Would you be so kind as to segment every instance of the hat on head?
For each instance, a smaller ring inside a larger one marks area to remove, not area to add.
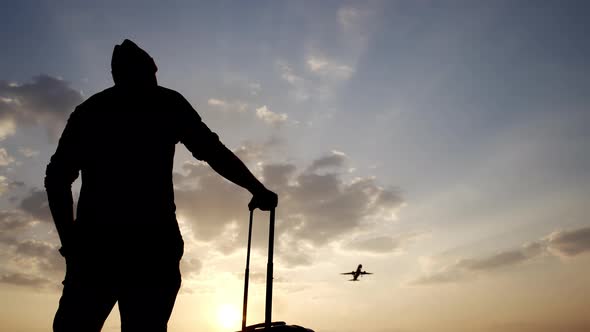
[[[111,63],[111,69],[115,84],[128,83],[149,83],[151,80],[155,80],[155,74],[157,71],[157,67],[152,57],[146,52],[129,39],[125,39],[121,45],[115,45],[113,52]]]

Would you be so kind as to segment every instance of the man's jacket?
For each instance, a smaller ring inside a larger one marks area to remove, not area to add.
[[[71,185],[81,172],[82,184],[76,213],[75,230],[77,253],[148,255],[156,252],[178,256],[182,256],[182,241],[176,219],[172,175],[173,160],[176,143],[183,143],[196,158],[205,161],[215,158],[216,152],[225,148],[214,133],[202,122],[200,117],[185,98],[175,91],[155,85],[132,89],[116,85],[91,97],[76,108],[70,116],[55,153],[47,167],[45,185],[52,205],[60,207],[71,203]]]

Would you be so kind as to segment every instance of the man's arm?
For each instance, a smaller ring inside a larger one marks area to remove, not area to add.
[[[248,190],[254,196],[248,206],[251,210],[257,208],[264,210],[269,210],[277,206],[278,202],[278,196],[273,192],[269,190],[256,178],[239,158],[234,153],[221,143],[217,135],[208,128],[202,121],[199,115],[182,96],[181,115],[181,136],[180,140],[191,152],[195,158],[205,161],[219,174],[230,181]]]
[[[211,156],[207,162],[216,172],[232,182],[248,190],[254,196],[248,206],[252,210],[259,207],[262,210],[269,210],[277,206],[278,202],[278,196],[273,192],[269,190],[256,178],[236,155],[222,144],[218,148],[214,156]]]
[[[79,132],[78,115],[75,110],[70,117],[59,141],[57,149],[46,169],[45,186],[48,198],[49,206],[62,246],[60,252],[66,257],[67,251],[72,247],[73,237],[72,232],[74,221],[73,200],[72,195],[71,186],[78,176],[80,168],[78,158],[80,152],[77,147],[79,142]]]

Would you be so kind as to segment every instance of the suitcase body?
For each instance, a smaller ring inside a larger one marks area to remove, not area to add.
[[[247,326],[245,332],[261,332],[265,331],[278,332],[314,332],[313,330],[309,329],[296,325],[287,325],[284,321],[271,322],[270,328],[267,328],[265,323],[255,324],[256,325]]]
[[[264,331],[281,332],[315,332],[312,330],[296,325],[288,325],[282,321],[272,322],[272,295],[273,273],[274,236],[275,216],[275,208],[270,211],[269,233],[268,256],[266,280],[265,320],[266,322],[249,326],[246,326],[247,306],[249,278],[249,268],[251,244],[251,238],[253,219],[253,210],[250,211],[247,253],[245,274],[244,291],[242,328],[240,332],[260,332]]]

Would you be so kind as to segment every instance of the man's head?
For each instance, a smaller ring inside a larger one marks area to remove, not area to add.
[[[121,45],[116,45],[113,52],[111,64],[111,71],[115,85],[136,86],[140,86],[157,85],[156,75],[157,67],[152,57],[145,51],[139,47],[132,41],[125,39]]]

